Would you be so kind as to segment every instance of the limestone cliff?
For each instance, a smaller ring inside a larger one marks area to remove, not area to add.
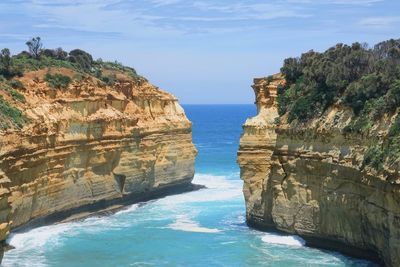
[[[386,167],[382,173],[362,166],[364,155],[368,148],[382,141],[385,137],[394,118],[386,116],[374,125],[368,136],[343,133],[343,128],[349,123],[352,111],[339,104],[333,105],[320,116],[303,124],[295,122],[288,124],[284,115],[279,119],[276,100],[278,86],[286,83],[280,74],[270,78],[255,79],[254,88],[258,113],[256,117],[248,119],[244,125],[238,153],[238,160],[244,185],[243,189],[246,202],[246,212],[248,224],[261,229],[276,229],[289,233],[297,234],[303,237],[309,245],[338,250],[365,258],[380,259],[388,266],[400,266],[400,180],[399,169]]]
[[[5,240],[10,230],[35,220],[52,216],[68,216],[76,212],[89,210],[93,207],[102,208],[131,199],[139,200],[175,188],[189,188],[194,175],[194,160],[197,152],[192,142],[191,124],[175,97],[157,88],[141,77],[132,78],[121,72],[113,73],[116,82],[109,86],[92,75],[78,75],[72,69],[56,68],[48,68],[37,71],[28,72],[18,79],[22,84],[16,91],[24,97],[24,101],[15,101],[7,91],[1,91],[3,98],[23,112],[25,122],[21,128],[13,127],[0,131],[0,239]],[[50,73],[70,76],[71,82],[66,88],[52,88],[45,80],[45,75]]]

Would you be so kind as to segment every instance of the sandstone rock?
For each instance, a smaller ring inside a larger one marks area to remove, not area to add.
[[[377,173],[360,167],[365,150],[377,140],[371,137],[353,136],[344,136],[341,130],[349,117],[349,111],[341,107],[333,107],[322,117],[314,120],[305,125],[288,125],[283,122],[278,127],[273,119],[278,116],[275,98],[278,85],[285,83],[281,76],[275,75],[272,80],[256,79],[254,87],[258,112],[256,117],[248,119],[244,125],[238,153],[238,160],[244,185],[243,190],[246,202],[246,216],[249,224],[262,229],[274,228],[285,232],[298,234],[306,239],[309,245],[334,249],[357,256],[375,259],[380,258],[387,266],[400,266],[400,188],[398,184]],[[399,178],[399,173],[392,170],[385,170],[393,176],[391,180],[396,182]],[[383,128],[377,125],[375,129]]]
[[[155,87],[144,79],[119,81],[112,87],[102,85],[93,77],[71,84],[67,90],[50,89],[45,83],[33,83],[29,76],[36,77],[45,73],[39,73],[27,74],[22,78],[26,89],[20,92],[26,97],[26,103],[15,103],[29,117],[29,122],[20,130],[16,129],[0,133],[0,240],[5,240],[11,228],[19,227],[33,220],[42,218],[54,214],[73,211],[80,207],[102,203],[113,203],[126,198],[152,194],[168,188],[190,185],[194,175],[194,160],[197,152],[192,142],[191,124],[175,97]]]

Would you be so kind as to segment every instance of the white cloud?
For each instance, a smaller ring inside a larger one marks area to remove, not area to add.
[[[270,4],[266,3],[243,3],[242,1],[238,1],[228,4],[216,4],[213,2],[204,2],[198,1],[193,3],[193,7],[200,10],[205,11],[216,11],[220,13],[225,15],[226,20],[231,20],[231,18],[246,19],[261,19],[268,20],[277,18],[300,17],[306,17],[311,16],[303,12],[305,11],[298,7],[290,6],[285,5],[277,3]]]
[[[400,23],[400,16],[383,16],[381,17],[371,17],[365,18],[359,21],[359,24],[362,26],[377,28],[382,29],[391,27],[395,25],[396,24]]]
[[[185,34],[193,32],[200,33],[217,33],[220,28],[222,32],[229,32],[229,28],[234,30],[249,29],[251,23],[260,23],[282,18],[304,18],[312,16],[302,8],[294,5],[289,5],[285,2],[263,3],[253,0],[249,1],[237,0],[227,0],[216,2],[209,0],[198,1],[168,0],[139,0],[135,1],[119,0],[98,1],[94,0],[60,0],[56,1],[44,0],[32,0],[19,2],[11,1],[0,3],[8,7],[26,11],[27,17],[32,16],[35,21],[33,28],[52,28],[57,29],[61,28],[89,32],[119,33],[126,36],[138,35],[145,36],[152,34]]]
[[[52,0],[8,0],[0,4],[0,17],[2,6],[6,6],[10,9],[26,10],[27,17],[31,16],[33,20],[39,20],[32,24],[39,28],[67,28],[72,30],[97,33],[101,32],[119,34],[123,36],[148,37],[155,34],[166,35],[184,35],[189,33],[214,34],[233,31],[244,31],[250,28],[267,28],[278,20],[280,24],[274,24],[276,27],[288,23],[289,27],[301,27],[305,25],[311,26],[320,24],[321,13],[328,9],[325,5],[329,5],[329,13],[335,14],[334,5],[362,5],[367,7],[383,0],[277,0],[271,1],[243,0],[197,0],[193,1],[175,0],[62,0],[56,1]],[[376,20],[374,24],[384,23]]]

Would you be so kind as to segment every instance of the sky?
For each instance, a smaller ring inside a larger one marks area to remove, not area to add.
[[[121,62],[135,68],[139,74],[144,76],[157,86],[174,94],[184,104],[245,104],[255,102],[251,86],[253,78],[267,76],[278,72],[284,59],[288,57],[299,56],[304,52],[311,50],[322,51],[338,43],[366,42],[371,45],[392,38],[400,38],[400,0],[200,0],[0,0],[0,48],[7,47],[15,54],[26,49],[25,42],[32,37],[40,36],[46,48],[61,47],[68,51],[76,48],[80,48],[92,54],[94,58]]]

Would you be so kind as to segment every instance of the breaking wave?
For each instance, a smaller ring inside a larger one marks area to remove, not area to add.
[[[185,231],[188,232],[209,233],[217,233],[221,232],[220,230],[213,228],[208,228],[200,226],[199,223],[196,222],[188,216],[186,215],[180,215],[179,217],[178,215],[174,223],[168,225],[168,228],[175,230]]]
[[[300,247],[305,245],[305,240],[300,237],[295,235],[291,236],[280,235],[276,234],[267,233],[261,237],[262,241],[266,243],[283,245],[292,246],[296,246]]]

